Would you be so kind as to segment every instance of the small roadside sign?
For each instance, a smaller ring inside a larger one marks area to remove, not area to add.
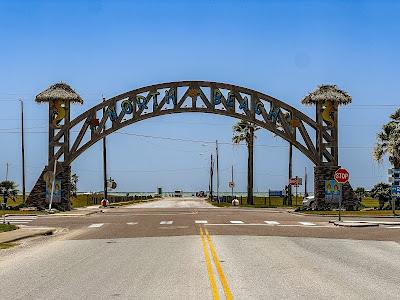
[[[395,186],[397,185],[393,186],[392,185],[391,190],[392,196],[396,197],[400,197],[400,186]]]
[[[341,168],[337,170],[334,175],[334,179],[339,183],[344,184],[348,182],[349,180],[349,173],[346,169],[342,168]]]
[[[302,178],[298,177],[294,177],[296,178],[292,178],[289,180],[289,184],[293,186],[298,187],[300,185],[302,185]]]
[[[235,182],[231,181],[229,183],[229,187],[232,188],[236,187],[235,186]]]

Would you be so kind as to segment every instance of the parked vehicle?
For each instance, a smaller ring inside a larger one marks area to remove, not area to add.
[[[178,190],[174,191],[174,197],[183,197],[183,191],[181,190]]]
[[[308,209],[315,210],[317,208],[315,198],[314,196],[306,196],[308,197],[304,197],[302,202],[303,208]]]

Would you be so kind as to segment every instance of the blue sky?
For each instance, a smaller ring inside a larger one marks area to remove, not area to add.
[[[54,82],[68,82],[83,98],[86,104],[74,106],[72,112],[75,117],[100,101],[102,94],[108,98],[126,91],[154,83],[185,80],[205,80],[231,83],[261,91],[288,103],[313,117],[314,109],[300,105],[300,99],[319,84],[333,82],[353,96],[353,104],[340,110],[340,164],[350,170],[352,185],[369,187],[379,181],[386,181],[388,164],[372,162],[371,156],[376,134],[391,112],[400,106],[400,70],[400,3],[395,1],[92,1],[0,1],[0,136],[3,144],[0,150],[0,178],[5,177],[6,163],[10,164],[9,177],[21,184],[21,173],[19,127],[19,97],[24,100],[26,113],[27,183],[30,190],[47,161],[46,130],[47,106],[34,103],[34,96]],[[154,191],[158,185],[167,190],[182,189],[189,192],[208,188],[208,155],[214,151],[214,145],[114,134],[108,137],[109,171],[119,184],[118,191]],[[246,147],[229,145],[235,120],[226,117],[198,114],[184,114],[150,119],[123,129],[124,132],[162,137],[226,142],[220,146],[221,190],[228,190],[231,164],[234,164],[237,189],[244,192],[246,185]],[[288,154],[287,144],[267,131],[259,131],[255,149],[255,190],[280,189],[286,183]],[[80,176],[79,189],[83,191],[101,190],[102,185],[101,144],[96,144],[73,163],[73,170]],[[294,173],[303,176],[305,166],[311,178],[312,165],[300,152],[294,151]]]

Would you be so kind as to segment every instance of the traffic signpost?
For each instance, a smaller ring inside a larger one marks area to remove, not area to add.
[[[302,186],[302,178],[297,176],[293,178],[292,177],[289,181],[289,184],[295,187],[296,189],[296,197],[295,195],[296,199],[296,206],[297,204],[297,196],[298,192],[297,189],[301,184]]]
[[[392,205],[392,210],[394,215],[396,215],[395,211],[396,207],[395,208],[396,203],[396,199],[400,197],[400,169],[393,168],[388,170],[389,178],[389,182],[392,183],[391,189]]]
[[[340,168],[335,172],[334,177],[334,178],[340,185],[345,184],[347,183],[350,177],[349,173],[346,169],[342,168]],[[341,193],[339,200],[339,221],[341,221],[341,213],[342,199],[342,195]]]

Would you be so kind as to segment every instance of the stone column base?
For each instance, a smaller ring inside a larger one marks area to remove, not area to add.
[[[341,166],[314,166],[314,193],[317,204],[318,209],[338,208],[337,204],[329,204],[325,202],[325,180],[334,180],[334,174]],[[342,185],[342,206],[347,210],[354,210],[359,203],[359,202],[349,182],[346,184]]]
[[[56,179],[61,181],[61,198],[53,200],[52,207],[63,211],[71,209],[70,197],[71,179],[71,167],[68,165],[63,165],[62,163],[58,163],[57,168],[59,170],[57,173]],[[49,202],[48,197],[46,197],[46,183],[43,178],[43,175],[48,171],[48,167],[46,166],[39,177],[35,185],[27,198],[26,203],[29,206],[33,206],[39,209],[43,210],[48,208]]]

